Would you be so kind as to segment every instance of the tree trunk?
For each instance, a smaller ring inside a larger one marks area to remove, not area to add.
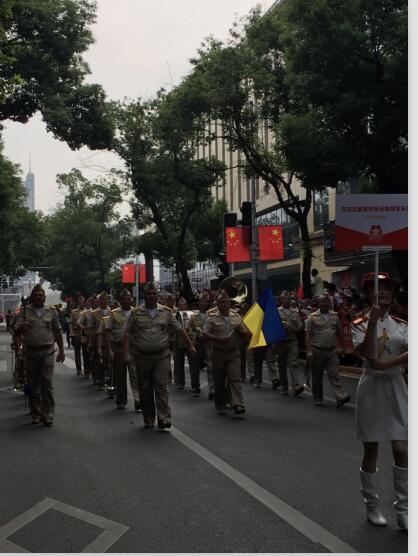
[[[193,291],[191,285],[189,276],[187,271],[187,267],[183,261],[178,261],[178,269],[180,272],[182,283],[181,294],[187,301],[190,304],[194,297]]]
[[[302,249],[301,254],[303,259],[302,278],[303,289],[304,297],[309,299],[312,297],[311,280],[311,270],[312,256],[311,241],[308,229],[307,218],[306,216],[305,218],[298,221],[299,227],[301,234],[301,238],[302,242],[301,249]]]

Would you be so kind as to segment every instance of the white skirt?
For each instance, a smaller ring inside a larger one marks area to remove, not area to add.
[[[357,392],[356,417],[357,439],[363,442],[373,442],[399,440],[408,440],[408,396],[407,387],[403,375],[399,373],[393,374],[387,374],[383,371],[372,371],[364,370],[359,382]]]

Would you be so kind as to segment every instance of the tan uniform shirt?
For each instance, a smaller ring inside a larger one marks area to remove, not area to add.
[[[140,351],[148,353],[153,353],[160,352],[169,348],[170,334],[171,331],[176,331],[181,329],[180,323],[176,321],[170,309],[157,303],[156,309],[150,310],[144,305],[137,307],[131,314],[127,322],[126,329],[132,334],[134,346]]]
[[[108,319],[106,319],[106,330],[111,332],[111,342],[119,344],[123,344],[124,334],[128,320],[128,319],[134,308],[132,307],[129,311],[125,311],[119,308],[112,310]]]
[[[208,318],[208,312],[203,313],[199,311],[192,313],[186,325],[186,329],[190,332],[190,335],[194,342],[200,343],[198,342],[202,340],[202,338],[205,324]]]
[[[81,332],[81,330],[78,326],[78,324],[82,311],[78,308],[76,308],[71,311],[70,324],[71,328],[70,329],[71,333],[78,336]]]
[[[327,313],[322,313],[318,309],[308,317],[306,325],[306,330],[311,336],[311,346],[322,348],[331,349],[336,347],[336,340],[337,330],[340,334],[342,333],[341,326],[338,315],[334,311],[330,311]]]
[[[178,310],[176,314],[175,313],[175,318],[180,325],[182,329],[186,329],[187,331],[187,327],[189,320],[193,313],[190,311],[183,310],[183,311]],[[175,337],[175,343],[177,347],[183,348],[187,348],[188,344],[180,337],[178,333],[177,333]]]
[[[23,325],[26,319],[26,330],[24,333],[23,341],[28,346],[52,346],[55,341],[55,333],[61,330],[61,328],[56,310],[48,307],[43,307],[39,316],[33,306],[29,305],[26,310],[26,316],[23,310],[16,317],[15,329],[17,329]]]
[[[297,310],[292,308],[286,309],[281,306],[278,310],[281,320],[285,328],[287,340],[293,340],[297,339],[297,330],[303,330],[303,325],[301,319]]]
[[[223,316],[218,309],[215,311],[211,312],[210,316],[208,317],[204,326],[204,331],[215,336],[229,336],[229,340],[225,343],[213,342],[213,349],[218,351],[227,352],[240,351],[240,338],[236,332],[239,331],[243,333],[247,332],[247,329],[242,322],[242,318],[239,313],[231,309],[228,316]]]
[[[100,324],[103,318],[104,317],[109,316],[110,312],[110,308],[108,307],[104,309],[98,308],[91,312],[92,318],[92,325],[93,333],[96,337],[99,334],[99,330]],[[103,333],[103,329],[102,331],[100,333]]]

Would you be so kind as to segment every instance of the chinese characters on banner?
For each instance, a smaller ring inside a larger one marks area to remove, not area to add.
[[[122,270],[122,283],[127,284],[135,284],[136,280],[136,273],[135,264],[125,264],[121,266]],[[146,275],[145,264],[139,264],[139,283],[142,284],[146,282]]]
[[[341,251],[359,250],[368,246],[391,246],[393,250],[406,250],[408,246],[408,195],[404,194],[394,195],[336,195],[336,225],[335,230],[336,250]]]

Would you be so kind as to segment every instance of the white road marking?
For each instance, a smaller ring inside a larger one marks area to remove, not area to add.
[[[29,552],[6,538],[10,536],[46,512],[50,509],[60,512],[74,518],[91,524],[105,530],[98,537],[82,550],[83,553],[105,553],[130,527],[86,511],[71,505],[50,498],[46,498],[22,514],[1,527],[0,528],[0,552]]]
[[[286,522],[314,543],[320,543],[323,547],[332,552],[339,553],[354,553],[356,550],[334,535],[289,505],[231,466],[223,460],[199,444],[176,428],[172,428],[172,435],[180,442],[228,478]]]

